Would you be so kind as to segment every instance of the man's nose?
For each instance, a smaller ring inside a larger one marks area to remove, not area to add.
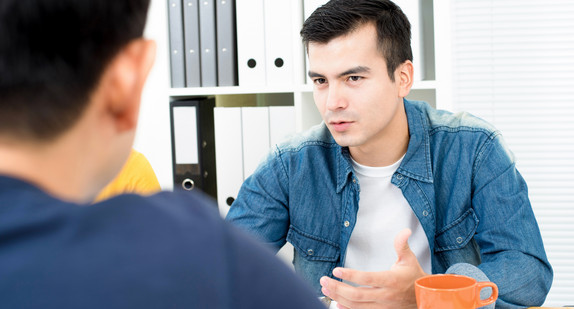
[[[330,85],[328,92],[327,100],[326,103],[326,107],[328,110],[332,110],[343,109],[347,107],[347,102],[346,97],[343,90],[341,86],[335,85]]]

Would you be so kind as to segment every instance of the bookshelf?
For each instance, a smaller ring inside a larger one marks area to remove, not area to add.
[[[216,106],[259,106],[292,105],[295,110],[295,126],[297,131],[303,131],[320,122],[321,118],[314,105],[312,85],[307,83],[306,72],[306,57],[299,35],[300,28],[304,19],[304,8],[307,3],[318,2],[311,0],[293,0],[292,6],[293,12],[290,37],[293,57],[293,79],[278,85],[259,85],[214,87],[171,88],[170,83],[170,63],[168,15],[166,0],[152,0],[145,36],[157,42],[157,58],[143,93],[139,126],[134,147],[146,155],[154,168],[163,189],[172,189],[171,154],[169,115],[169,101],[198,97],[216,97]],[[408,98],[426,101],[438,108],[443,106],[437,105],[443,92],[441,88],[443,84],[441,72],[435,69],[441,62],[435,55],[440,51],[435,41],[443,37],[437,33],[437,27],[444,27],[445,23],[434,17],[439,13],[433,3],[440,5],[440,1],[404,0],[402,1],[417,1],[421,13],[419,20],[421,27],[419,46],[420,46],[425,78],[416,80]]]

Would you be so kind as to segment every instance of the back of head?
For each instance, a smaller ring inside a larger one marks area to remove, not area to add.
[[[121,48],[134,39],[142,36],[150,0],[1,0],[0,5],[0,135],[14,139],[38,141],[50,141],[72,126],[82,113],[91,95],[108,63]]]
[[[410,24],[406,16],[396,4],[389,0],[331,0],[313,12],[304,23],[301,32],[303,43],[308,47],[309,43],[316,43],[325,44],[333,39],[350,33],[362,26],[369,23],[375,24],[377,30],[379,50],[387,62],[387,70],[391,79],[394,80],[394,70],[406,60],[412,61],[412,52],[410,44],[411,37]]]

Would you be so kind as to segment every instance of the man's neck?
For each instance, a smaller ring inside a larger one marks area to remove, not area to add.
[[[368,142],[356,147],[349,147],[350,154],[357,163],[367,166],[376,167],[389,166],[396,162],[406,154],[410,138],[409,133],[408,122],[404,108],[404,105],[401,104],[398,112],[383,132]]]
[[[408,144],[408,136],[406,143],[398,145],[394,149],[391,145],[385,150],[374,150],[364,149],[361,147],[349,147],[350,152],[353,159],[358,163],[362,165],[373,167],[380,167],[389,166],[393,164],[402,158],[406,153],[407,148]]]
[[[100,146],[105,143],[97,140],[99,136],[87,134],[85,129],[75,127],[54,140],[47,142],[30,141],[26,140],[4,139],[0,138],[0,173],[27,181],[52,195],[65,200],[82,203],[91,201],[113,176],[102,173],[108,167],[98,162],[105,162],[100,158],[108,153],[107,149]],[[112,149],[115,145],[108,145]]]
[[[80,162],[74,162],[70,156],[65,156],[51,147],[47,147],[43,145],[33,145],[20,143],[16,145],[12,143],[10,144],[0,144],[0,174],[14,177],[29,182],[47,192],[62,199],[77,202],[83,202],[87,200],[85,189],[85,182],[82,178],[81,169],[77,169]]]

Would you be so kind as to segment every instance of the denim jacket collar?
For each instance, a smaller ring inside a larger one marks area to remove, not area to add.
[[[429,132],[424,128],[429,128],[429,124],[428,120],[423,113],[418,110],[416,105],[410,104],[404,104],[406,113],[407,115],[410,139],[406,154],[397,172],[408,177],[424,182],[433,183],[433,174],[432,169]]]
[[[336,190],[337,194],[341,193],[347,183],[350,176],[353,172],[353,168],[352,168],[350,152],[348,147],[343,147],[339,146],[340,148],[341,156],[339,156],[338,168],[340,172],[338,173],[337,186]]]

